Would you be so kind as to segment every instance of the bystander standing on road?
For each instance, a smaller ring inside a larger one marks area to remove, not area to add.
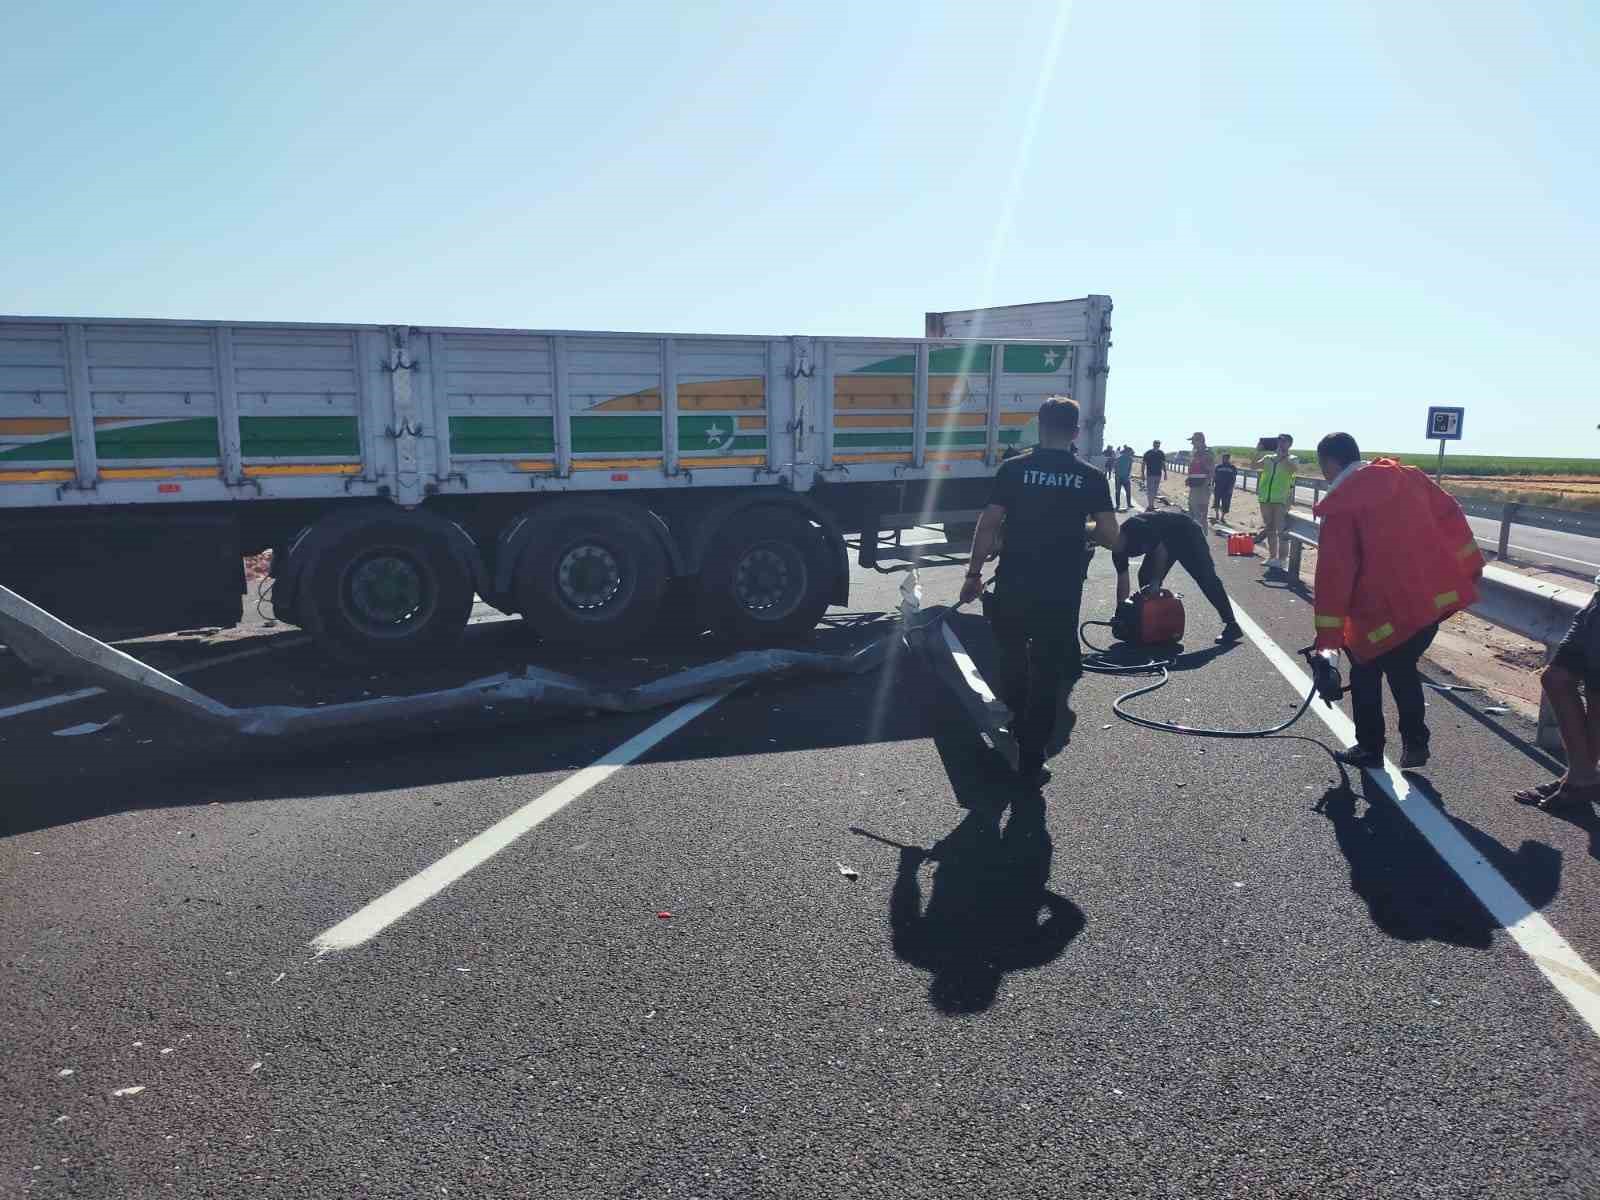
[[[1116,455],[1115,446],[1108,444],[1104,448],[1102,456],[1104,472],[1109,484],[1114,474]]]
[[[1397,708],[1403,748],[1400,769],[1418,769],[1428,762],[1430,734],[1425,721],[1425,700],[1418,665],[1444,619],[1474,604],[1484,564],[1474,535],[1458,503],[1423,471],[1386,458],[1363,464],[1355,438],[1343,432],[1326,435],[1317,445],[1318,464],[1330,486],[1313,511],[1320,520],[1314,601],[1316,649],[1333,658],[1343,648],[1351,660],[1349,689],[1357,744],[1335,756],[1354,767],[1383,769],[1385,730],[1381,691],[1386,677]]]
[[[1124,444],[1117,455],[1115,465],[1115,501],[1117,511],[1123,511],[1124,495],[1128,506],[1132,505],[1131,477],[1135,453],[1130,445]]]
[[[1077,456],[1072,446],[1079,429],[1079,406],[1068,398],[1051,398],[1039,408],[1039,446],[1001,465],[974,535],[970,565],[960,595],[965,604],[982,593],[981,567],[1005,526],[994,595],[985,610],[999,651],[1003,678],[1001,698],[1012,711],[1011,731],[1018,748],[1018,774],[1027,785],[1039,783],[1055,723],[1061,684],[1075,682],[1082,670],[1077,627],[1086,567],[1088,526],[1099,544],[1109,548],[1116,544],[1117,528],[1105,475]]]
[[[1186,481],[1188,492],[1188,509],[1190,517],[1203,528],[1208,520],[1212,483],[1212,478],[1215,462],[1212,452],[1207,448],[1205,435],[1199,431],[1191,435],[1192,452],[1188,466]]]
[[[1162,451],[1160,440],[1154,440],[1151,448],[1144,453],[1142,460],[1144,471],[1144,484],[1146,496],[1146,511],[1151,511],[1155,509],[1161,483],[1164,479],[1166,470],[1166,454]]]
[[[1228,517],[1231,506],[1231,499],[1237,478],[1237,468],[1231,463],[1231,454],[1225,451],[1221,454],[1219,462],[1213,474],[1213,504],[1218,522]]]
[[[1259,469],[1258,494],[1268,545],[1267,569],[1284,570],[1281,541],[1288,510],[1293,501],[1296,482],[1296,465],[1289,452],[1293,441],[1289,434],[1279,434],[1275,453],[1258,458],[1256,465]]]
[[[1542,690],[1554,713],[1566,756],[1567,770],[1559,779],[1515,794],[1520,803],[1533,804],[1548,811],[1587,807],[1600,799],[1600,591],[1596,592],[1558,645],[1541,679]],[[1595,581],[1600,589],[1600,574]]]

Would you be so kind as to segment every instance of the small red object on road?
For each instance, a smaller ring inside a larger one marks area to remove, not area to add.
[[[1253,556],[1255,547],[1254,537],[1247,533],[1233,533],[1228,540],[1228,552],[1230,556]]]
[[[657,913],[658,919],[670,919],[673,914],[669,911],[661,911]]]

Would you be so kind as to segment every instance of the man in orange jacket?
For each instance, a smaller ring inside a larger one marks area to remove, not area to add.
[[[1342,762],[1359,767],[1382,767],[1385,733],[1380,683],[1386,677],[1398,711],[1403,750],[1401,769],[1418,769],[1429,760],[1429,740],[1419,662],[1444,619],[1475,602],[1484,561],[1459,504],[1421,471],[1386,458],[1364,465],[1355,439],[1345,432],[1326,435],[1317,447],[1319,466],[1331,486],[1313,512],[1321,519],[1315,587],[1316,649],[1332,655],[1342,648],[1351,658],[1350,691],[1358,744],[1338,755]]]

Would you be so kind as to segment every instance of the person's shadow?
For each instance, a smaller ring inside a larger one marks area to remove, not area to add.
[[[1019,793],[1003,826],[1004,800],[975,803],[960,824],[932,848],[902,847],[890,911],[894,951],[901,960],[930,972],[929,997],[934,1007],[948,1015],[985,1012],[994,1002],[1006,973],[1039,967],[1057,958],[1087,923],[1078,906],[1048,890],[1053,848],[1045,821],[1045,807],[1041,797]],[[919,870],[929,860],[935,868],[929,895],[924,905]]]
[[[1358,798],[1345,782],[1327,792],[1315,807],[1332,824],[1339,848],[1349,863],[1351,889],[1364,900],[1373,922],[1386,936],[1411,943],[1429,940],[1480,950],[1488,949],[1499,924],[1398,809],[1382,793],[1358,815]],[[1449,818],[1466,839],[1516,890],[1531,911],[1542,909],[1559,893],[1562,853],[1546,844],[1527,840],[1514,852],[1461,818]],[[1435,792],[1419,786],[1431,801],[1443,807]]]

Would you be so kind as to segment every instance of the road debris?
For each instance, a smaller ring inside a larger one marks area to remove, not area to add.
[[[842,863],[838,863],[838,867],[839,873],[845,878],[853,882],[858,880],[860,876],[857,870]]]
[[[54,737],[72,737],[98,733],[121,722],[123,714],[118,714],[103,722],[87,722],[52,731]]]
[[[147,1088],[143,1085],[136,1085],[115,1090],[110,1094],[114,1097],[123,1097],[136,1095],[143,1092]]]

